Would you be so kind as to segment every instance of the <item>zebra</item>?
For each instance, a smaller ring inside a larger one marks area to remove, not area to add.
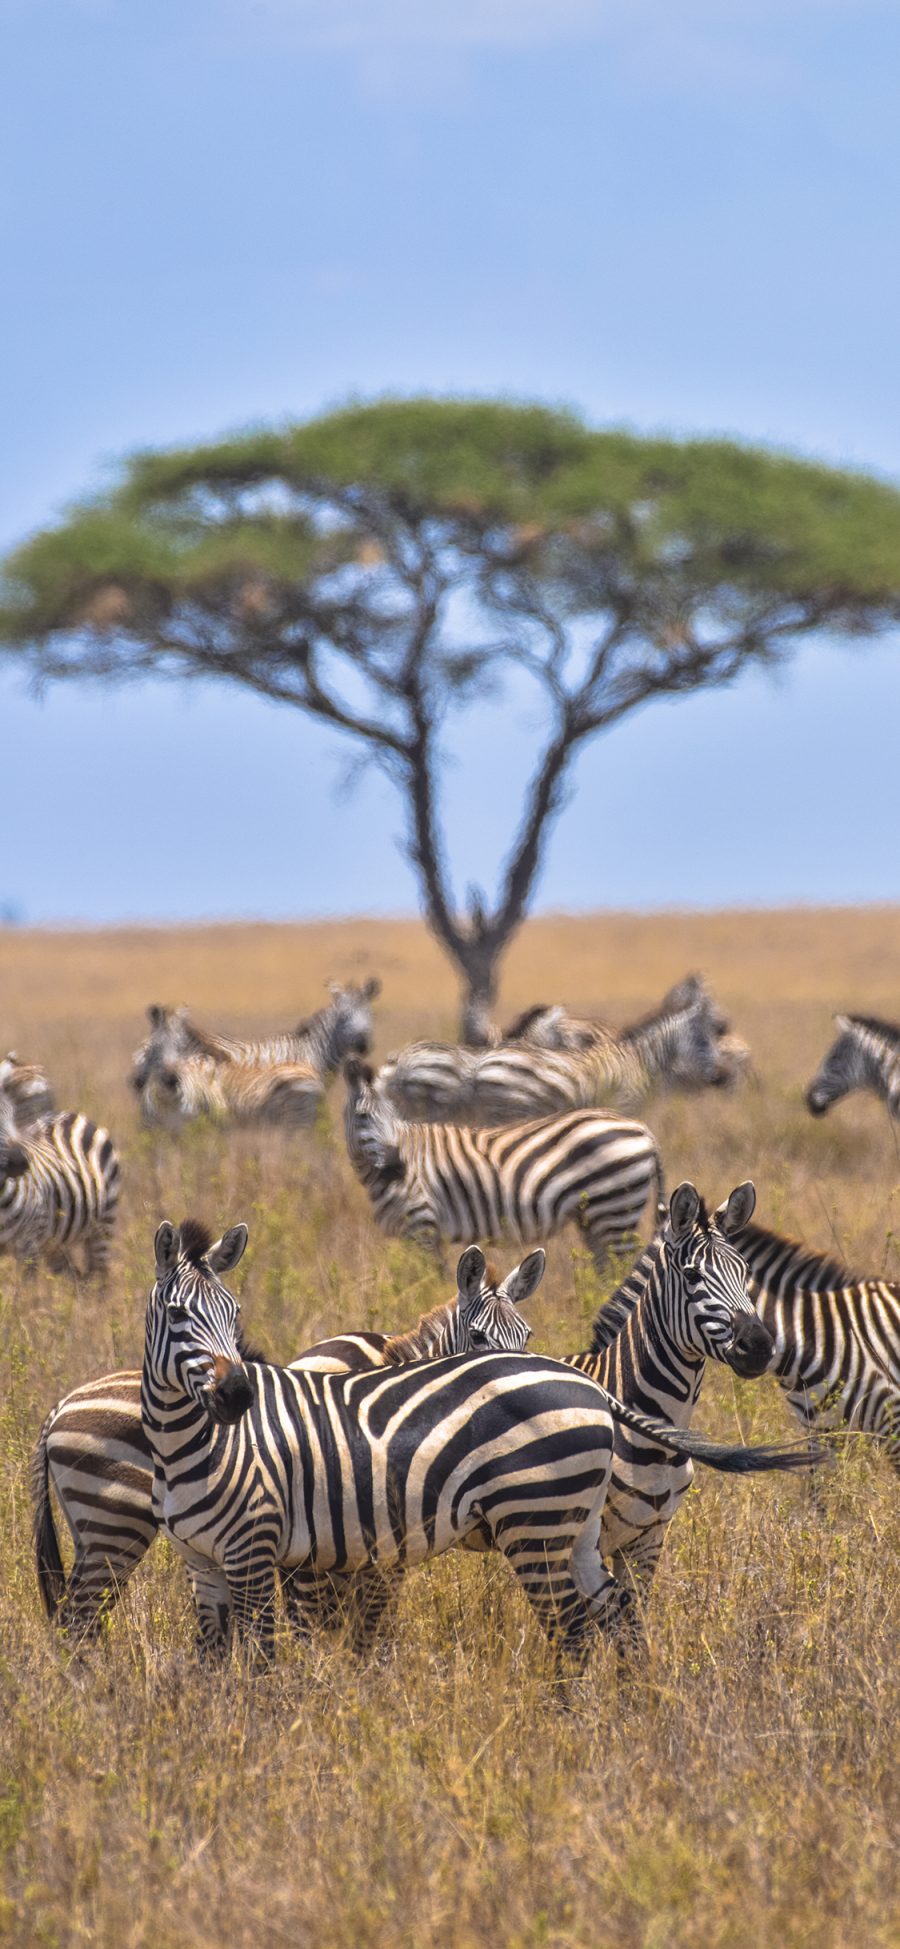
[[[875,1018],[837,1013],[834,1017],[839,1033],[806,1091],[807,1108],[815,1117],[825,1114],[832,1104],[854,1090],[870,1089],[885,1103],[891,1118],[900,1118],[900,1028]]]
[[[308,1063],[284,1062],[265,1067],[219,1061],[208,1056],[188,1055],[170,1060],[149,1072],[142,1094],[143,1121],[173,1128],[202,1116],[229,1123],[268,1124],[286,1128],[309,1127],[315,1123],[326,1092],[320,1076]]]
[[[107,1374],[77,1387],[57,1402],[45,1418],[32,1459],[35,1560],[39,1587],[47,1616],[81,1636],[90,1634],[119,1595],[155,1538],[158,1526],[152,1503],[152,1461],[141,1418],[140,1369]],[[416,1327],[404,1334],[362,1333],[340,1335],[311,1346],[291,1365],[311,1372],[346,1373],[486,1348],[522,1353],[531,1333],[520,1309],[535,1292],[544,1274],[545,1254],[538,1248],[501,1281],[478,1247],[471,1246],[459,1257],[456,1298],[423,1316]],[[66,1579],[50,1501],[51,1485],[57,1496],[75,1549],[75,1562]],[[244,1360],[255,1357],[245,1346]]]
[[[14,1109],[19,1129],[32,1129],[55,1114],[56,1104],[53,1091],[45,1071],[40,1065],[22,1063],[15,1051],[9,1051],[3,1062],[9,1065],[5,1083],[6,1093]]]
[[[736,1187],[711,1217],[695,1187],[688,1181],[675,1189],[658,1232],[639,1258],[630,1275],[596,1317],[590,1350],[563,1356],[563,1364],[584,1373],[629,1407],[682,1429],[688,1427],[699,1397],[707,1358],[724,1363],[744,1379],[768,1373],[773,1350],[772,1330],[756,1315],[743,1259],[734,1245],[755,1210],[755,1187],[748,1181]],[[691,1458],[663,1449],[656,1433],[649,1437],[617,1422],[610,1484],[603,1507],[598,1549],[618,1580],[633,1590],[643,1610],[668,1528],[694,1478]],[[346,1614],[355,1648],[365,1648],[396,1592],[397,1579],[384,1579],[347,1593]],[[639,1658],[646,1647],[637,1611],[619,1645],[623,1657]],[[478,1532],[464,1539],[468,1549],[490,1548],[489,1538]]]
[[[490,1050],[474,1051],[441,1044],[415,1043],[385,1063],[380,1073],[381,1086],[398,1113],[409,1120],[447,1122],[453,1120],[482,1127],[610,1103],[619,1108],[634,1108],[657,1088],[692,1090],[733,1084],[739,1069],[734,1047],[723,1052],[720,1037],[712,1027],[706,1002],[699,996],[683,1007],[663,1010],[618,1034],[597,1024],[583,1024],[549,1009],[519,1019],[519,1037]]]
[[[857,1276],[836,1258],[749,1223],[734,1234],[734,1242],[748,1269],[756,1310],[775,1342],[769,1369],[784,1390],[803,1429],[833,1429],[842,1423],[878,1438],[892,1466],[900,1473],[900,1284]]]
[[[214,1243],[205,1227],[190,1219],[179,1228],[164,1220],[155,1236],[155,1280],[147,1306],[141,1403],[154,1463],[154,1509],[193,1576],[203,1653],[222,1655],[228,1647],[232,1617],[259,1666],[272,1663],[276,1567],[329,1576],[417,1564],[474,1534],[486,1535],[507,1559],[555,1650],[582,1661],[597,1628],[614,1638],[628,1628],[634,1609],[633,1593],[606,1569],[597,1550],[618,1422],[670,1451],[731,1472],[808,1466],[812,1450],[727,1447],[628,1409],[574,1368],[533,1355],[478,1353],[349,1376],[320,1375],[243,1362],[238,1304],[222,1281],[246,1250],[247,1227],[234,1224]]]
[[[151,1033],[134,1053],[130,1081],[141,1102],[146,1121],[155,1121],[154,1078],[188,1058],[205,1061],[210,1068],[226,1065],[259,1069],[287,1063],[308,1066],[323,1089],[348,1055],[366,1055],[371,1041],[372,1025],[371,1004],[382,988],[379,980],[372,976],[359,986],[329,984],[332,1000],[293,1030],[254,1040],[241,1039],[201,1028],[183,1008],[174,1011],[152,1003],[147,1011]]]
[[[662,1197],[662,1166],[656,1141],[646,1125],[596,1110],[581,1110],[497,1129],[469,1129],[451,1124],[414,1124],[401,1121],[369,1067],[352,1058],[346,1065],[345,1133],[350,1162],[368,1193],[377,1224],[390,1236],[403,1236],[439,1252],[441,1240],[509,1237],[528,1242],[554,1234],[568,1221],[577,1225],[600,1267],[610,1248],[619,1248],[635,1235],[652,1186]]]
[[[110,1133],[78,1113],[64,1113],[29,1126],[20,1124],[15,1106],[15,1070],[8,1057],[0,1065],[0,1253],[8,1252],[29,1263],[44,1254],[52,1271],[77,1270],[71,1248],[81,1246],[84,1256],[83,1277],[105,1274],[120,1188],[120,1163]]]

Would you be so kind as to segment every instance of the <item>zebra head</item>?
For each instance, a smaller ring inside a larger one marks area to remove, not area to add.
[[[15,1078],[17,1066],[15,1059],[8,1056],[0,1064],[0,1181],[25,1176],[29,1163],[27,1150],[20,1137],[18,1113],[15,1091]]]
[[[397,1142],[401,1124],[385,1095],[371,1067],[355,1058],[349,1058],[344,1065],[344,1076],[347,1087],[345,1110],[345,1130],[349,1157],[365,1184],[402,1178],[405,1170]]]
[[[668,1040],[667,1058],[661,1079],[670,1087],[685,1091],[694,1091],[712,1087],[727,1087],[734,1079],[733,1065],[722,1049],[720,1032],[714,1024],[723,1017],[711,1009],[705,997],[699,997],[683,1008],[660,1018],[660,1031]]]
[[[524,1352],[532,1330],[518,1309],[536,1290],[544,1275],[546,1258],[542,1248],[532,1252],[498,1284],[496,1272],[486,1264],[484,1254],[478,1246],[470,1246],[461,1256],[457,1270],[457,1304],[460,1350]]]
[[[21,1063],[15,1051],[9,1051],[4,1061],[5,1087],[21,1127],[26,1129],[31,1128],[43,1118],[53,1116],[55,1109],[54,1096],[46,1073],[40,1065]]]
[[[252,1402],[252,1393],[243,1362],[238,1303],[218,1277],[238,1264],[246,1247],[249,1232],[243,1223],[232,1227],[213,1243],[205,1226],[189,1218],[179,1228],[164,1220],[155,1236],[156,1280],[147,1306],[143,1381],[151,1398],[168,1406],[186,1396],[219,1423],[229,1425],[237,1422]]]
[[[816,1116],[823,1115],[833,1103],[854,1090],[877,1086],[883,1066],[900,1052],[900,1035],[887,1024],[864,1018],[837,1013],[834,1018],[839,1032],[807,1089],[806,1101],[809,1111]]]
[[[129,1079],[131,1088],[140,1095],[144,1092],[151,1077],[162,1067],[172,1062],[192,1047],[192,1037],[185,1006],[174,1010],[159,1004],[150,1004],[146,1011],[151,1033],[134,1052]]]
[[[662,1270],[668,1323],[686,1350],[724,1362],[742,1377],[753,1378],[765,1372],[774,1347],[773,1338],[756,1314],[748,1288],[747,1267],[730,1237],[750,1221],[757,1200],[753,1184],[749,1181],[737,1186],[710,1218],[694,1185],[686,1181],[675,1190],[670,1201],[668,1219],[662,1233]]]
[[[376,977],[369,977],[362,985],[343,987],[333,982],[328,984],[332,998],[331,1004],[323,1011],[322,1024],[327,1036],[328,1046],[326,1058],[329,1068],[336,1068],[349,1056],[367,1056],[371,1046],[373,1023],[371,1004],[381,991],[381,981]],[[310,1028],[313,1024],[301,1024],[299,1029]]]

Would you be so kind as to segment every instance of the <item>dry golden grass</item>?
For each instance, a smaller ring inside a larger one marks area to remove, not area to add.
[[[732,1482],[704,1472],[671,1534],[650,1609],[651,1665],[647,1681],[623,1694],[600,1646],[572,1712],[554,1705],[543,1644],[502,1563],[452,1555],[410,1577],[385,1660],[360,1667],[338,1643],[303,1652],[281,1637],[276,1673],[265,1679],[197,1671],[181,1570],[157,1544],[95,1653],[72,1665],[43,1622],[31,1567],[27,1476],[30,1448],[46,1409],[64,1388],[115,1364],[139,1363],[152,1234],[159,1217],[197,1210],[218,1226],[246,1217],[252,1244],[239,1279],[247,1326],[280,1358],[337,1326],[404,1326],[445,1292],[433,1269],[411,1249],[381,1240],[345,1161],[338,1127],[289,1139],[193,1129],[178,1144],[139,1133],[125,1078],[147,1001],[189,1002],[199,1016],[240,1028],[288,1023],[318,1004],[324,978],[382,974],[378,1048],[454,1025],[453,977],[414,923],[352,922],[320,926],[69,935],[0,933],[4,1044],[47,1063],[64,1103],[103,1116],[124,1152],[126,1186],[109,1299],[1,1262],[0,1835],[4,1866],[0,1940],[196,1949],[277,1945],[558,1945],[560,1949],[741,1949],[745,1946],[890,1949],[900,1941],[900,1759],[895,1732],[900,1633],[900,1512],[896,1478],[861,1443],[847,1449],[826,1485],[824,1518],[798,1480]],[[650,1005],[678,975],[700,966],[752,1044],[762,1084],[731,1099],[662,1100],[649,1108],[672,1184],[688,1174],[715,1200],[748,1173],[757,1180],[762,1218],[842,1251],[863,1269],[900,1274],[897,1135],[875,1102],[853,1099],[816,1125],[799,1098],[842,1005],[899,1016],[900,912],[536,920],[520,937],[506,971],[504,1012],[555,996],[620,1021]],[[533,1306],[536,1347],[560,1353],[582,1345],[599,1288],[571,1236],[552,1242],[548,1278]],[[708,1375],[697,1425],[723,1437],[773,1438],[790,1431],[775,1384],[740,1384],[720,1369]]]

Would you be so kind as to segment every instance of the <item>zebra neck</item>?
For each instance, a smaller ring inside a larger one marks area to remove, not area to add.
[[[688,1428],[700,1393],[706,1362],[705,1354],[686,1349],[676,1341],[669,1323],[671,1304],[660,1279],[651,1278],[618,1342],[610,1348],[610,1359],[627,1374],[629,1385],[628,1401],[642,1410],[667,1419],[677,1428]]]
[[[660,1078],[669,1073],[676,1050],[676,1023],[673,1017],[663,1016],[624,1032],[622,1042],[648,1090]]]
[[[233,1430],[215,1424],[208,1413],[186,1393],[171,1391],[162,1396],[150,1387],[146,1375],[142,1373],[141,1396],[141,1417],[145,1433],[156,1463],[165,1471],[166,1465],[189,1450],[194,1461],[210,1455]]]
[[[338,1035],[338,1019],[336,1007],[329,1007],[312,1017],[300,1039],[302,1047],[301,1059],[309,1063],[323,1079],[336,1073],[341,1057]]]

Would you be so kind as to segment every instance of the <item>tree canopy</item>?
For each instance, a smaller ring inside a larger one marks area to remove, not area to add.
[[[430,923],[481,1000],[493,997],[498,956],[522,918],[572,759],[585,741],[649,699],[731,682],[746,666],[783,660],[802,637],[824,629],[862,637],[890,626],[900,612],[900,491],[878,479],[724,441],[678,441],[589,428],[575,414],[535,405],[426,398],[351,406],[305,423],[251,431],[199,448],[138,454],[126,462],[116,483],[19,547],[8,560],[0,605],[0,642],[41,680],[162,674],[231,680],[329,723],[390,774],[406,800],[410,850]],[[436,802],[446,713],[516,667],[538,686],[545,704],[545,730],[495,900],[472,890],[465,915],[453,895]]]

